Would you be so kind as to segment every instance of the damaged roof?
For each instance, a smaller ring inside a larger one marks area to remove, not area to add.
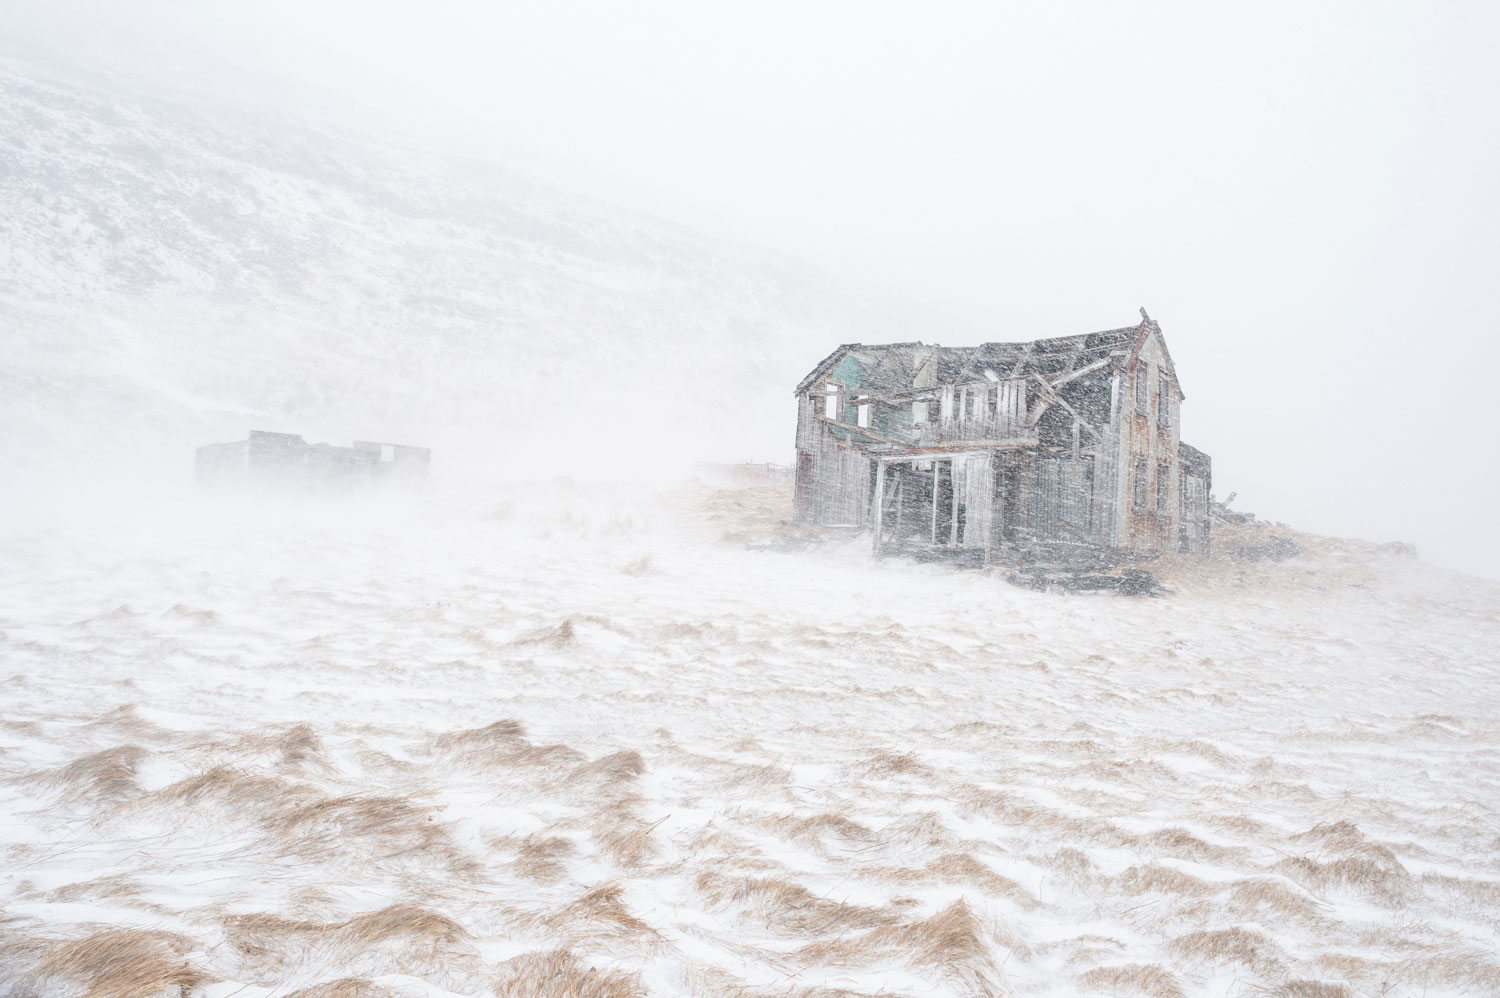
[[[917,371],[930,359],[936,365],[934,383],[938,385],[974,383],[988,378],[1009,379],[1036,374],[1051,382],[1071,374],[1096,369],[1131,370],[1142,348],[1152,332],[1160,336],[1160,327],[1141,309],[1142,321],[1135,326],[1090,333],[1020,342],[992,342],[973,347],[946,347],[918,342],[872,345],[854,343],[841,345],[798,384],[794,394],[804,393],[852,354],[861,363],[864,386],[897,390],[912,388]],[[1181,389],[1163,339],[1162,347],[1172,379]]]

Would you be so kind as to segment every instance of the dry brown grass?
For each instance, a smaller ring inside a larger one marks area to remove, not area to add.
[[[1355,998],[1355,992],[1346,983],[1304,979],[1293,979],[1282,983],[1269,993],[1272,998]]]
[[[1093,968],[1078,978],[1079,985],[1087,990],[1107,993],[1112,996],[1121,995],[1143,995],[1149,998],[1184,998],[1184,994],[1175,976],[1167,970],[1155,964],[1126,964],[1115,966]]]
[[[887,751],[880,751],[858,767],[860,772],[869,777],[878,778],[909,777],[931,779],[935,772],[912,753],[895,753]]]
[[[545,627],[532,630],[515,638],[509,643],[513,646],[526,648],[531,647],[558,651],[566,649],[578,643],[575,626],[571,619],[564,619],[561,623],[551,628]]]
[[[1270,868],[1312,890],[1325,891],[1335,888],[1350,888],[1371,899],[1394,905],[1403,902],[1411,893],[1412,877],[1398,862],[1394,866],[1377,858],[1365,856],[1339,858],[1328,862],[1321,862],[1304,856],[1282,859]]]
[[[656,940],[657,932],[628,910],[623,900],[625,888],[616,882],[607,882],[596,886],[554,912],[533,920],[550,931],[564,936],[574,945],[628,942],[637,944]]]
[[[1427,873],[1421,876],[1421,886],[1428,895],[1444,892],[1461,897],[1467,901],[1486,906],[1488,909],[1500,911],[1500,883],[1484,880],[1476,880],[1440,874]]]
[[[47,783],[64,789],[65,796],[71,799],[99,798],[113,803],[141,791],[136,776],[140,762],[149,754],[146,749],[136,745],[121,745],[82,756],[45,777]]]
[[[345,967],[372,962],[388,970],[456,972],[471,972],[476,964],[469,933],[450,917],[416,904],[402,902],[340,921],[326,922],[291,919],[270,912],[227,916],[221,920],[225,940],[253,974],[273,974],[304,963]]]
[[[307,945],[309,940],[318,940],[339,925],[292,919],[273,913],[256,913],[227,916],[221,920],[226,942],[257,967],[273,967],[278,969],[294,958],[297,950]]]
[[[171,933],[139,930],[110,930],[54,946],[15,982],[10,993],[18,998],[70,993],[85,998],[141,998],[145,996],[185,995],[217,978],[188,964],[183,957],[197,946],[183,937]]]
[[[504,719],[483,727],[447,732],[436,737],[433,742],[434,749],[443,752],[482,750],[509,749],[526,742],[526,732],[519,721]]]
[[[1495,955],[1492,951],[1465,947],[1438,953],[1400,960],[1391,968],[1386,979],[1392,983],[1401,985],[1418,994],[1432,988],[1460,988],[1481,994],[1494,995],[1500,994],[1500,964],[1495,963]]]
[[[900,917],[888,910],[857,906],[815,895],[800,885],[784,879],[733,877],[703,871],[696,879],[697,890],[713,907],[739,907],[743,921],[802,935],[818,935],[893,924]]]
[[[1307,924],[1321,924],[1327,921],[1327,906],[1290,887],[1277,878],[1256,878],[1233,882],[1227,907],[1238,918],[1274,925],[1295,921]]]
[[[140,883],[123,874],[117,874],[111,876],[76,882],[55,888],[46,895],[50,901],[69,902],[87,899],[117,898],[128,897],[144,893],[145,889]]]
[[[529,953],[502,963],[492,985],[497,998],[645,998],[645,991],[636,975],[614,970],[600,970],[583,965],[569,950],[559,950]]]
[[[1318,842],[1326,848],[1347,851],[1357,851],[1367,844],[1368,840],[1354,823],[1344,820],[1331,823],[1321,823],[1306,831],[1290,837],[1293,842]]]
[[[522,840],[517,850],[518,854],[513,866],[518,874],[541,883],[556,883],[567,871],[562,860],[575,854],[577,850],[573,842],[563,837],[532,834]]]
[[[324,746],[312,728],[306,724],[297,724],[274,738],[273,744],[284,766],[297,766],[311,764],[326,766],[326,762],[323,756]]]
[[[1074,817],[1052,808],[1038,805],[1003,790],[988,789],[969,785],[956,789],[952,799],[976,813],[994,818],[1007,825],[1021,826],[1033,833],[1046,833],[1047,838],[1080,840],[1108,847],[1133,848],[1138,846],[1137,838],[1101,816]]]
[[[1284,962],[1284,955],[1272,939],[1259,931],[1238,926],[1223,929],[1194,931],[1169,941],[1167,948],[1174,956],[1199,962],[1217,964],[1231,963],[1245,966],[1261,974],[1270,974],[1280,969]]]
[[[988,933],[962,898],[930,917],[880,927],[852,939],[841,938],[816,942],[797,950],[793,957],[800,963],[811,965],[856,966],[897,958],[913,965],[931,967],[970,994],[988,996],[1003,993],[998,971],[991,957]],[[998,940],[1023,957],[1030,954],[1017,940],[1007,938]]]
[[[159,735],[163,730],[142,716],[135,705],[127,703],[111,709],[82,726],[88,729],[108,728],[135,737]]]
[[[498,752],[491,756],[490,762],[500,765],[516,768],[524,767],[557,770],[567,769],[575,766],[586,757],[580,752],[567,745],[554,743],[543,745],[521,745],[509,751]]]
[[[1150,833],[1142,838],[1143,845],[1169,855],[1208,862],[1225,863],[1241,855],[1241,851],[1209,843],[1180,827],[1170,826]]]
[[[1014,881],[995,872],[968,852],[951,852],[943,854],[920,869],[904,868],[874,867],[861,871],[864,875],[902,883],[915,883],[930,882],[960,885],[1008,900],[1026,910],[1036,909],[1039,903],[1031,893]]]
[[[436,859],[452,868],[467,868],[472,865],[451,844],[430,808],[419,806],[404,798],[357,795],[321,797],[263,816],[261,822],[280,853],[311,859],[353,855],[366,863],[408,859],[426,863]]]
[[[192,745],[195,752],[236,757],[271,755],[276,765],[286,768],[301,768],[309,766],[324,770],[331,768],[324,756],[324,745],[312,726],[302,723],[264,733],[248,733],[230,738],[221,738]]]
[[[1214,892],[1216,888],[1208,882],[1171,868],[1154,864],[1132,866],[1114,878],[1114,882],[1120,890],[1132,895],[1147,893],[1156,893],[1189,897],[1198,897]]]
[[[1240,760],[1233,757],[1211,743],[1200,739],[1163,740],[1157,739],[1150,742],[1153,747],[1164,751],[1185,753],[1199,757],[1213,763],[1223,769],[1236,769],[1241,765]]]
[[[1096,866],[1087,854],[1076,848],[1070,846],[1065,847],[1050,855],[1039,859],[1039,863],[1059,872],[1075,880],[1082,880],[1092,875]]]
[[[713,767],[727,774],[719,780],[724,787],[742,790],[784,790],[790,779],[790,770],[785,767],[771,764],[754,765],[740,764],[728,764],[714,760]]]
[[[469,935],[463,927],[448,917],[419,905],[408,903],[399,903],[349,919],[336,929],[344,939],[366,946],[392,939],[419,939],[434,945],[442,944],[453,945],[468,941]]]
[[[192,806],[211,801],[231,806],[237,811],[252,815],[263,815],[301,801],[312,799],[317,795],[313,787],[278,777],[264,776],[227,766],[218,766],[184,778],[166,787],[144,796],[140,802],[144,805],[160,804]]]
[[[1320,972],[1361,984],[1367,985],[1388,980],[1390,973],[1390,965],[1379,960],[1355,954],[1340,952],[1323,952],[1315,955],[1311,961],[1312,966]]]
[[[784,837],[820,849],[826,849],[828,837],[859,846],[870,844],[877,840],[876,834],[868,828],[842,815],[824,813],[804,818],[779,817],[767,819],[762,823]]]
[[[635,793],[627,793],[607,798],[588,814],[590,835],[604,853],[618,865],[629,868],[640,867],[655,850],[652,833],[659,822],[647,823],[637,814],[641,799]]]
[[[285,998],[393,998],[398,993],[376,984],[367,978],[353,977],[344,977],[303,988],[286,995]]]
[[[958,838],[947,826],[941,815],[929,811],[904,816],[882,827],[878,833],[881,841],[888,844],[907,846],[918,846],[936,849],[949,849],[958,844]]]
[[[748,986],[728,973],[710,965],[694,965],[684,974],[687,993],[696,998],[891,998],[890,993],[884,990],[872,993],[839,988],[782,986],[762,987]]]
[[[431,742],[434,750],[464,764],[477,767],[534,768],[560,770],[575,767],[585,759],[584,755],[569,746],[560,744],[534,745],[527,740],[523,726],[515,720],[505,719],[480,728],[458,730],[439,735]]]
[[[568,776],[565,782],[571,784],[585,783],[610,785],[634,780],[646,771],[645,763],[639,753],[633,750],[623,750],[591,761],[577,767]]]

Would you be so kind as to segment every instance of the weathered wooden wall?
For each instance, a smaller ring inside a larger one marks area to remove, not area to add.
[[[1133,368],[1125,373],[1119,405],[1118,471],[1115,492],[1117,507],[1114,546],[1142,550],[1167,550],[1176,545],[1180,520],[1179,387],[1172,380],[1165,395],[1166,413],[1161,412],[1160,372],[1167,366],[1167,357],[1157,332],[1148,334]],[[1136,477],[1144,477],[1144,503],[1137,502]],[[1165,504],[1158,504],[1158,482],[1165,473]],[[1137,402],[1140,383],[1145,385],[1146,402],[1143,409]]]
[[[800,398],[797,434],[798,469],[795,482],[794,515],[798,522],[835,526],[864,527],[868,525],[872,463],[868,456],[841,436],[840,432],[816,416],[815,403],[821,396],[810,395]]]

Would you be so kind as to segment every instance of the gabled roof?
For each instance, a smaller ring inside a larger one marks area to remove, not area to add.
[[[798,385],[794,391],[794,395],[800,395],[810,389],[815,382],[838,364],[848,352],[862,345],[856,343],[841,345],[816,366],[812,370]]]
[[[1153,333],[1157,336],[1165,361],[1165,365],[1180,398],[1185,398],[1169,349],[1157,323],[1149,317],[1145,309],[1141,308],[1142,322],[1136,329],[1136,337],[1133,349],[1124,369],[1132,372],[1139,360],[1140,351]]]
[[[1153,333],[1160,339],[1167,367],[1180,395],[1181,386],[1156,322],[1141,308],[1142,321],[1138,325],[1092,333],[1019,342],[992,342],[973,347],[945,347],[917,342],[878,345],[844,344],[822,361],[798,385],[794,394],[802,395],[852,353],[866,355],[864,386],[894,390],[911,389],[914,371],[919,365],[918,350],[930,351],[929,357],[935,365],[935,385],[970,383],[986,379],[988,371],[1001,380],[1037,374],[1050,382],[1094,369],[1133,370],[1145,344]]]
[[[1021,377],[1034,373],[1050,379],[1079,370],[1104,360],[1124,364],[1134,343],[1136,328],[1130,327],[1094,333],[1044,339],[1019,343],[986,343],[974,348],[963,349],[964,364],[955,381],[976,381],[984,378],[986,369],[1003,379]]]
[[[866,384],[881,386],[888,382],[897,387],[909,388],[917,367],[916,350],[927,345],[913,341],[901,343],[870,345],[855,343],[842,345],[815,367],[798,385],[793,394],[799,395],[807,391],[819,380],[827,376],[851,353],[862,355]]]

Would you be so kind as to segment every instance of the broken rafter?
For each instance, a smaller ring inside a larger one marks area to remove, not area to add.
[[[1043,399],[1027,414],[1027,426],[1035,426],[1047,409],[1053,404],[1059,405],[1071,414],[1075,421],[1097,438],[1101,436],[1100,432],[1086,420],[1040,375],[1034,373],[1030,376],[1036,381]]]
[[[1051,388],[1056,389],[1063,385],[1109,365],[1112,361],[1112,356],[1107,355],[1102,358],[1075,370],[1071,370],[1064,375],[1049,383]]]
[[[1035,341],[1026,344],[1011,373],[1010,378],[1014,379],[1021,376],[1023,368],[1032,355],[1035,345]]]
[[[820,397],[843,396],[849,404],[863,404],[870,403],[896,405],[911,401],[933,401],[937,397],[934,388],[915,388],[913,389],[867,395],[857,395],[844,391],[822,391],[809,393]]]
[[[826,416],[819,415],[815,417],[823,423],[861,434],[871,439],[886,443],[902,446],[909,446],[910,442],[875,432],[863,427],[830,418]]]

